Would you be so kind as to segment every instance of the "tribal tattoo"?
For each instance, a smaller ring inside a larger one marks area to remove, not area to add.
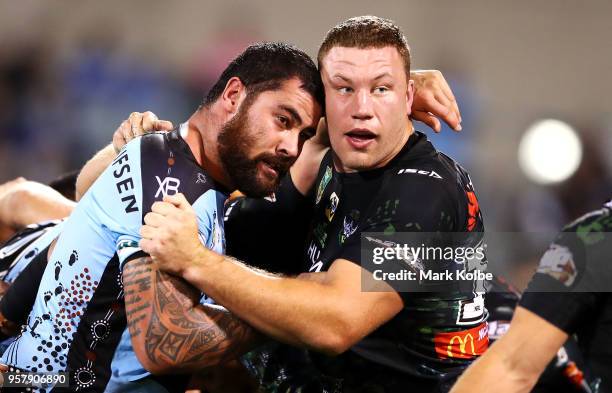
[[[220,306],[199,304],[201,292],[182,279],[159,271],[149,256],[128,261],[123,269],[123,280],[125,291],[125,303],[128,325],[133,343],[142,345],[134,345],[135,351],[148,359],[148,363],[163,369],[170,366],[173,372],[190,372],[225,362],[237,357],[251,348],[257,336],[251,327]]]

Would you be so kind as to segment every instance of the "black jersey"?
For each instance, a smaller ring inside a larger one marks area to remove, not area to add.
[[[466,171],[450,158],[436,150],[423,133],[415,132],[399,154],[386,166],[378,169],[352,173],[340,173],[335,170],[330,151],[323,159],[316,185],[314,198],[315,210],[304,260],[304,271],[326,271],[336,259],[344,259],[361,264],[361,232],[483,232],[484,226],[473,186]],[[435,378],[458,372],[487,348],[488,340],[483,295],[468,291],[454,291],[441,293],[401,293],[405,308],[396,316],[351,349],[348,355],[356,355],[378,364],[412,375]]]
[[[576,334],[579,345],[594,376],[602,378],[601,392],[612,392],[612,296],[609,290],[603,291],[612,281],[612,200],[601,209],[587,214],[564,228],[542,258],[537,271],[520,301],[520,305],[545,319],[570,335]],[[541,292],[545,288],[546,292]]]

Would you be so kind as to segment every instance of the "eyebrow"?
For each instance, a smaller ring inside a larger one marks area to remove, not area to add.
[[[298,126],[302,124],[302,120],[298,113],[293,107],[286,105],[282,104],[284,105],[278,105],[280,106],[278,107],[287,112],[293,117],[296,122]]]
[[[378,80],[383,78],[386,77],[391,77],[391,74],[388,72],[384,72],[382,73],[376,77],[375,76],[374,80]]]
[[[336,74],[332,76],[332,79],[337,78],[338,78],[346,82],[351,82],[351,79],[340,74]],[[375,81],[381,79],[385,77],[392,77],[392,75],[388,72],[384,72],[374,78],[373,80]]]
[[[332,79],[338,78],[341,79],[346,82],[350,82],[351,80],[348,78],[340,74],[336,74],[332,76]]]

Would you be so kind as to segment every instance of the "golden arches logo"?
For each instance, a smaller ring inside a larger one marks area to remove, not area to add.
[[[471,355],[476,356],[475,348],[474,339],[471,333],[466,334],[465,336],[457,335],[453,336],[450,340],[447,347],[447,353],[450,358],[454,357],[453,348],[456,339],[459,344],[459,349],[462,355],[466,355],[466,348],[468,341],[471,345]]]

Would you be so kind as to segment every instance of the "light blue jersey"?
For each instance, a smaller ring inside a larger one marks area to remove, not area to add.
[[[197,212],[200,236],[207,247],[220,253],[224,253],[223,204],[227,197],[197,163],[190,150],[178,131],[165,134],[148,134],[127,144],[82,199],[64,225],[46,268],[26,327],[3,355],[2,362],[25,371],[36,372],[69,372],[71,389],[93,391],[115,390],[122,389],[122,384],[141,379],[149,375],[138,361],[133,351],[126,323],[121,271],[124,262],[139,251],[140,230],[145,216],[153,202],[178,192],[183,193]]]

